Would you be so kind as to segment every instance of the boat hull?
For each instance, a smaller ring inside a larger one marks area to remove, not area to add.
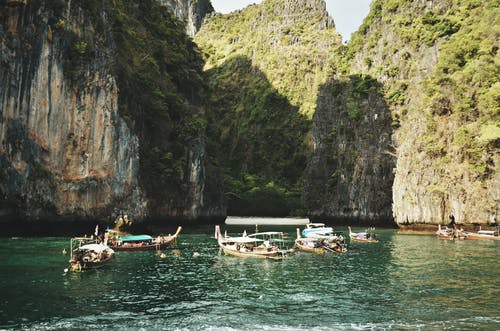
[[[485,235],[477,234],[472,234],[468,233],[465,235],[465,239],[470,240],[500,240],[500,236]]]
[[[162,237],[159,237],[151,242],[133,243],[124,243],[116,246],[116,240],[109,242],[108,240],[108,246],[115,251],[127,251],[131,252],[144,251],[151,251],[162,250],[168,248],[175,243],[182,229],[180,225],[175,233],[176,234]]]
[[[273,259],[281,259],[286,257],[286,253],[281,251],[261,251],[263,252],[249,251],[247,252],[234,249],[226,247],[224,244],[219,244],[219,246],[226,255],[234,256],[237,257],[250,258]]]
[[[303,241],[299,239],[298,238],[295,242],[295,247],[296,245],[297,250],[304,252],[316,254],[323,254],[327,251],[323,248],[317,247],[313,248],[308,246],[309,245],[305,245]]]
[[[351,237],[351,241],[355,242],[368,243],[377,243],[380,241],[376,239],[362,239],[354,237],[355,238]]]
[[[172,240],[172,241],[159,244],[144,245],[132,246],[118,245],[120,246],[109,245],[109,247],[113,249],[115,251],[129,251],[133,252],[138,251],[145,251],[162,250],[170,247],[175,241],[176,240]]]
[[[349,230],[349,237],[351,242],[371,243],[378,243],[379,241],[375,236],[374,234],[371,234],[367,232],[362,232],[356,233],[352,232],[350,225],[348,228]]]
[[[103,267],[106,264],[111,260],[112,256],[110,256],[110,257],[104,260],[102,260],[98,262],[88,262],[76,261],[70,262],[71,270],[74,271],[82,271],[91,269],[95,269]]]
[[[454,235],[439,234],[437,235],[438,239],[453,240],[454,240]]]

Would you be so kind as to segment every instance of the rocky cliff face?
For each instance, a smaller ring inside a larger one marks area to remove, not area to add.
[[[313,133],[314,151],[308,163],[303,196],[312,219],[331,220],[338,224],[379,225],[388,225],[392,224],[391,206],[392,202],[391,191],[393,177],[394,159],[391,155],[391,140],[392,132],[390,111],[384,99],[382,85],[369,76],[352,76],[347,79],[333,79],[322,87],[319,95],[317,108],[313,118]]]
[[[291,213],[304,214],[300,197],[302,189],[302,175],[305,168],[312,114],[315,110],[318,90],[328,77],[327,68],[334,50],[340,43],[340,38],[322,0],[266,0],[258,4],[226,15],[216,14],[206,20],[194,40],[207,55],[206,68],[211,78],[213,109],[212,139],[218,143],[222,151],[221,165],[224,169],[228,209],[231,214],[287,216]]]
[[[193,37],[200,28],[204,19],[206,15],[212,13],[214,10],[209,0],[159,0],[163,3],[169,6],[178,18],[186,23],[186,31],[189,36]]]
[[[369,15],[350,43],[352,72],[369,74],[384,85],[385,97],[391,110],[395,129],[394,139],[397,161],[393,189],[393,212],[396,223],[402,227],[421,228],[438,224],[448,223],[448,215],[453,214],[457,223],[465,225],[490,223],[498,212],[500,193],[500,178],[497,171],[499,162],[498,144],[500,138],[498,98],[498,82],[490,73],[498,73],[498,29],[494,28],[499,26],[499,7],[493,2],[480,3],[472,1],[443,1],[374,1]]]
[[[0,146],[0,184],[2,212],[10,216],[34,220],[42,219],[55,221],[62,218],[111,220],[111,216],[126,212],[137,221],[152,216],[175,216],[186,219],[224,215],[221,200],[206,195],[216,181],[206,177],[204,142],[202,135],[192,141],[199,141],[186,147],[182,181],[189,189],[175,206],[151,196],[140,175],[148,170],[142,152],[146,146],[141,140],[144,135],[129,112],[125,119],[120,108],[123,98],[119,91],[125,89],[114,64],[120,56],[111,27],[116,23],[105,3],[76,2],[12,1],[0,1],[0,105],[1,109]],[[155,128],[145,129],[154,132]]]
[[[340,35],[336,32],[333,21],[326,10],[325,0],[266,0],[261,3],[226,15],[212,15],[205,23],[195,38],[196,43],[208,54],[206,69],[211,69],[222,66],[225,62],[237,56],[245,57],[254,66],[265,74],[274,88],[288,99],[293,106],[299,107],[299,111],[309,117],[314,113],[318,88],[328,77],[326,70],[333,53],[333,49],[341,43]]]

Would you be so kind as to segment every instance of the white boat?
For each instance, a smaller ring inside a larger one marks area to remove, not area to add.
[[[358,232],[356,233],[352,232],[350,225],[348,228],[349,230],[349,234],[350,240],[356,242],[360,242],[377,243],[378,241],[375,234],[374,233],[374,228],[371,228],[364,232]]]
[[[325,236],[307,237],[304,238],[300,236],[300,231],[297,227],[297,237],[295,241],[295,245],[299,251],[317,254],[322,254],[326,253],[331,252],[339,253],[347,251],[344,240],[343,236],[334,234],[329,236]]]
[[[226,235],[221,235],[220,226],[216,224],[215,231],[215,238],[217,239],[220,249],[227,255],[249,258],[257,258],[282,259],[293,253],[293,249],[288,249],[284,247],[283,232],[261,232],[248,235],[245,232],[242,236],[232,237]]]
[[[465,238],[465,239],[472,240],[500,240],[499,231],[497,227],[497,230],[482,230],[481,228],[476,232],[464,232]]]
[[[71,258],[69,262],[69,269],[72,271],[80,271],[88,269],[92,269],[101,267],[113,258],[114,252],[110,247],[96,242],[96,240],[92,238],[82,237],[71,238],[70,245]]]
[[[308,223],[302,232],[302,236],[308,238],[322,237],[329,236],[333,234],[333,228],[331,227],[326,227],[324,223]]]
[[[440,239],[454,240],[455,239],[462,239],[462,240],[466,238],[466,232],[461,229],[449,228],[446,226],[442,227],[439,223],[438,228],[436,232],[437,237]]]

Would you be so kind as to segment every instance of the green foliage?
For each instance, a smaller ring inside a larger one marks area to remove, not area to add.
[[[93,46],[91,41],[86,39],[71,30],[60,30],[59,32],[65,46],[64,53],[63,70],[66,78],[70,83],[75,84],[83,79],[85,73],[88,69],[88,67],[95,55]]]
[[[455,133],[453,144],[464,156],[471,169],[483,176],[487,176],[489,172],[488,164],[492,163],[491,157],[498,143],[498,122],[500,118],[500,86],[497,81],[500,76],[500,67],[497,54],[498,48],[497,43],[500,33],[499,8],[488,10],[470,3],[469,10],[452,11],[463,21],[463,27],[441,46],[439,61],[432,75],[425,82],[425,92],[429,99],[432,112],[435,116],[450,116],[449,120],[457,122],[460,127]]]
[[[478,140],[480,143],[485,144],[494,143],[500,141],[500,128],[498,124],[484,124],[480,129],[480,136],[479,134]]]
[[[229,175],[225,176],[226,198],[228,202],[228,215],[251,216],[281,216],[285,215],[304,216],[302,209],[300,198],[300,190],[291,190],[277,185],[273,182],[265,182],[265,180],[255,175],[244,174],[237,178]]]
[[[367,16],[363,21],[363,22],[358,30],[359,34],[366,35],[370,27],[375,24],[375,22],[379,20],[382,16],[382,10],[383,6],[381,1],[373,1],[371,5],[369,14]],[[391,5],[391,9],[395,6]]]
[[[375,91],[379,85],[376,79],[368,75],[354,74],[356,75],[349,75],[349,79],[353,87],[353,91],[357,97],[366,97],[370,91]]]
[[[266,1],[266,3],[258,6],[251,6],[242,11],[226,15],[217,15],[205,20],[201,29],[194,38],[206,54],[207,62],[206,68],[211,69],[222,65],[229,60],[239,56],[248,58],[254,66],[264,73],[275,89],[289,100],[292,105],[299,107],[300,112],[311,118],[316,106],[317,91],[320,85],[325,82],[329,74],[329,66],[336,48],[340,46],[340,37],[335,29],[323,26],[328,14],[322,7],[314,8],[302,2],[298,2],[292,15],[288,12],[282,1]]]
[[[500,120],[500,64],[498,58],[498,41],[500,34],[500,4],[498,0],[484,2],[476,0],[445,1],[433,2],[432,6],[425,2],[402,0],[374,0],[371,6],[371,11],[360,28],[352,37],[346,52],[348,58],[357,62],[364,58],[364,64],[368,72],[384,80],[385,98],[392,109],[393,126],[398,127],[409,118],[413,121],[401,127],[400,135],[404,141],[406,131],[419,130],[414,147],[425,153],[427,157],[443,167],[450,162],[462,163],[459,169],[469,169],[482,180],[489,180],[494,168],[494,156],[498,148],[498,124]],[[351,109],[350,114],[356,114],[354,102],[346,102],[346,106]],[[431,48],[436,51],[437,59],[429,57]],[[413,119],[421,119],[420,124]]]
[[[270,182],[282,193],[275,206],[284,206],[280,200],[288,201],[286,205],[293,206],[297,204],[287,200],[292,196],[288,194],[300,186],[302,173],[305,167],[306,153],[305,137],[311,122],[305,117],[271,86],[265,75],[256,68],[245,57],[235,57],[220,67],[209,71],[212,84],[212,91],[215,91],[210,121],[216,128],[211,136],[222,151],[221,166],[225,169],[225,189],[227,194],[230,212],[234,212],[243,205],[256,207],[252,203],[257,202],[256,193],[247,193],[256,188],[262,188]],[[277,192],[267,198],[278,196]],[[253,211],[259,212],[260,207]],[[272,203],[268,199],[266,204]],[[235,198],[234,193],[240,198]]]
[[[84,40],[79,40],[74,43],[72,47],[75,52],[80,56],[84,56],[87,53],[88,49],[88,43]]]
[[[298,2],[292,15],[282,1],[267,1],[261,5],[251,6],[244,10],[226,15],[219,15],[206,19],[195,40],[204,52],[207,60],[206,67],[210,76],[213,106],[210,115],[210,137],[217,142],[222,152],[221,166],[225,169],[225,186],[229,214],[241,213],[246,214],[287,215],[291,213],[301,213],[300,188],[302,184],[302,174],[306,165],[306,139],[311,126],[311,118],[316,106],[318,89],[331,73],[331,62],[336,48],[340,46],[340,37],[333,28],[325,27],[326,11],[303,2]]]
[[[160,199],[169,195],[173,201],[182,199],[187,193],[189,150],[193,143],[202,138],[207,124],[202,111],[204,95],[206,87],[203,81],[202,59],[195,45],[185,33],[185,26],[157,1],[107,0],[105,6],[113,25],[113,35],[117,48],[114,58],[114,68],[120,92],[119,97],[120,114],[128,121],[129,126],[139,135],[141,143],[140,156],[141,181],[147,192],[152,198]],[[87,3],[86,10],[95,10],[97,3]]]
[[[360,119],[362,112],[360,108],[358,106],[356,101],[352,99],[349,99],[346,104],[348,115],[351,120],[356,120]]]
[[[373,63],[373,59],[371,57],[367,57],[363,59],[363,63],[369,68],[371,67]]]

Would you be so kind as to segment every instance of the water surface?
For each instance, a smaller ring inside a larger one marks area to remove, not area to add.
[[[163,259],[155,252],[118,252],[113,260],[99,270],[64,274],[68,258],[60,253],[69,243],[69,238],[5,238],[0,244],[0,329],[53,330],[83,329],[168,330],[467,330],[500,330],[500,315],[498,308],[500,290],[499,243],[484,241],[444,241],[431,236],[397,234],[396,230],[377,230],[380,240],[378,244],[350,243],[347,253],[322,256],[300,253],[284,261],[242,259],[220,255],[213,233],[213,227],[183,230],[175,251],[171,249],[165,251],[167,258]],[[223,231],[238,232],[243,228],[222,225]],[[295,227],[282,227],[294,240]]]

